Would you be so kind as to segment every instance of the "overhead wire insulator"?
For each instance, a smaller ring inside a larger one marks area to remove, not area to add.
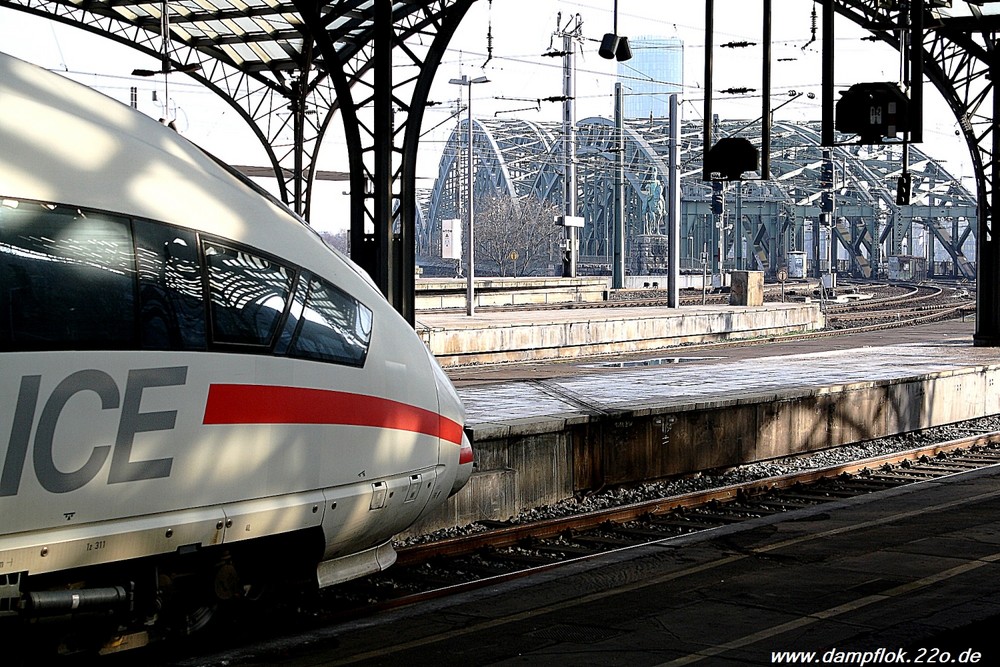
[[[818,18],[815,3],[812,8],[811,17],[811,23],[810,32],[811,36],[809,41],[801,47],[803,51],[816,41]]]
[[[489,0],[487,42],[487,58],[480,68],[485,69],[486,65],[493,59],[493,46],[492,23],[492,0]]]

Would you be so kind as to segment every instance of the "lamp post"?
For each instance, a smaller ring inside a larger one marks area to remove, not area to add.
[[[468,111],[467,130],[467,183],[468,195],[466,205],[468,229],[467,238],[468,256],[467,287],[467,315],[471,317],[475,314],[474,293],[474,231],[473,226],[474,210],[473,191],[474,185],[473,162],[473,146],[472,103],[471,89],[473,84],[489,82],[488,78],[484,76],[477,77],[473,79],[463,74],[462,78],[450,79],[449,83],[468,87],[468,100],[467,107]]]

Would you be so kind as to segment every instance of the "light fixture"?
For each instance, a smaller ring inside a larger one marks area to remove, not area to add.
[[[181,65],[174,67],[171,65],[169,49],[170,40],[169,29],[169,8],[166,0],[161,3],[161,15],[160,19],[161,37],[161,66],[159,70],[153,70],[137,68],[132,71],[132,75],[145,77],[154,76],[159,74],[182,73],[191,73],[201,69],[200,63],[192,63]]]
[[[601,57],[607,59],[616,59],[620,62],[630,60],[633,56],[627,37],[618,35],[618,2],[615,0],[614,5],[614,21],[613,32],[604,34],[598,52]]]

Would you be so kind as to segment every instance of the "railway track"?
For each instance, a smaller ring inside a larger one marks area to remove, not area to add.
[[[913,325],[948,319],[955,319],[975,312],[975,298],[966,289],[933,285],[912,285],[902,294],[856,301],[848,304],[828,304],[826,308],[827,322],[825,331],[869,331],[895,326]]]
[[[491,524],[482,532],[401,547],[396,565],[379,575],[343,584],[314,595],[286,592],[282,602],[256,602],[192,644],[177,643],[144,655],[150,665],[228,665],[246,658],[264,664],[301,642],[301,638],[334,637],[340,624],[383,611],[447,597],[647,545],[717,529],[757,518],[935,479],[1000,463],[1000,431],[992,431],[847,463],[601,509],[583,514],[507,525]]]
[[[1000,464],[1000,432],[992,432],[843,464],[603,509],[576,515],[515,524],[489,524],[485,531],[400,548],[397,563],[385,573],[335,588],[324,605],[351,614],[363,614],[481,587],[615,551],[771,514],[932,479],[980,467]]]

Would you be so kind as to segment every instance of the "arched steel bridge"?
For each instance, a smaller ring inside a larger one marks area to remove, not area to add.
[[[416,202],[416,159],[420,125],[430,85],[445,48],[474,0],[160,0],[0,0],[0,6],[48,17],[113,39],[166,61],[170,69],[200,67],[189,74],[226,100],[252,128],[268,153],[284,199],[307,218],[317,156],[334,114],[341,112],[350,163],[352,256],[369,272],[394,306],[412,322]],[[979,214],[977,344],[1000,346],[1000,241],[993,232],[994,211],[1000,207],[1000,165],[992,158],[1000,149],[994,121],[1000,114],[1000,95],[994,95],[993,82],[1000,79],[1000,16],[985,14],[982,3],[957,0],[945,4],[936,0],[821,0],[826,11],[839,13],[893,45],[898,45],[900,13],[914,7],[925,28],[913,41],[922,46],[925,76],[942,92],[959,122],[972,154],[977,177]],[[171,51],[164,55],[159,48],[163,8],[169,10]]]
[[[976,224],[976,197],[931,157],[911,146],[908,166],[914,180],[910,205],[896,204],[896,179],[902,169],[900,147],[855,145],[824,149],[821,145],[819,123],[775,123],[771,132],[771,179],[732,184],[724,193],[724,213],[712,212],[712,186],[701,179],[702,133],[701,123],[687,122],[681,128],[681,263],[684,268],[699,267],[702,248],[709,248],[715,270],[719,270],[719,228],[728,230],[722,237],[726,269],[760,269],[771,272],[786,265],[788,251],[804,251],[819,266],[806,242],[820,216],[821,170],[825,158],[832,162],[835,178],[831,191],[836,203],[832,234],[846,269],[861,278],[885,273],[887,256],[907,254],[914,246],[914,225],[926,227],[928,244],[942,248],[950,258],[947,274],[973,279]],[[476,199],[494,196],[533,197],[561,206],[564,195],[561,124],[492,118],[474,121],[473,144]],[[623,125],[625,212],[630,274],[666,272],[667,221],[664,194],[667,190],[669,122],[666,118],[627,122]],[[612,120],[595,117],[579,121],[575,134],[577,142],[578,213],[586,219],[581,238],[581,270],[609,269],[618,133]],[[441,220],[460,217],[466,186],[467,121],[461,121],[452,132],[441,158],[437,181],[417,222],[418,255],[434,256],[440,253]],[[742,121],[718,122],[714,136],[743,136],[760,146],[759,124]]]

